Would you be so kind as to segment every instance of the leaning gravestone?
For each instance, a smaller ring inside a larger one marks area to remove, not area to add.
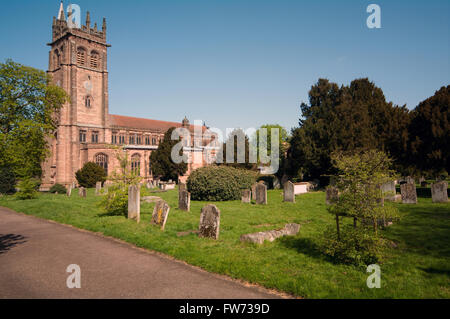
[[[337,188],[332,186],[329,186],[326,190],[326,203],[327,205],[331,205],[335,203],[339,197],[339,192]]]
[[[259,183],[256,187],[256,204],[261,205],[266,205],[267,203],[267,186],[264,184]]]
[[[431,186],[432,200],[433,203],[447,203],[448,201],[448,190],[447,192],[448,187],[448,183],[445,181],[440,181],[442,182],[437,182],[432,184]]]
[[[287,181],[284,185],[284,202],[290,202],[295,203],[295,186],[291,181]]]
[[[84,187],[80,187],[79,190],[78,194],[79,194],[80,197],[84,197],[84,199],[87,195],[86,189]]]
[[[190,210],[190,200],[191,194],[186,190],[181,190],[179,193],[179,209],[185,211],[189,212]]]
[[[250,199],[255,200],[256,200],[256,187],[258,184],[256,183],[252,185],[251,190],[251,194],[252,198]]]
[[[242,203],[251,203],[251,191],[249,190],[242,190]]]
[[[152,215],[151,224],[157,225],[161,227],[161,230],[164,230],[170,209],[170,207],[167,202],[163,201],[165,200],[161,200],[156,203]]]
[[[204,207],[201,212],[199,228],[199,237],[210,238],[217,240],[219,238],[220,224],[220,210],[214,205],[211,204]]]
[[[99,195],[100,195],[102,187],[102,183],[101,182],[97,182],[96,185],[96,193],[94,194]]]
[[[415,184],[411,183],[405,183],[400,185],[402,201],[402,203],[407,204],[417,204],[417,195],[416,188]]]
[[[140,189],[139,185],[130,185],[128,191],[128,219],[132,219],[137,221],[139,224],[140,220]]]

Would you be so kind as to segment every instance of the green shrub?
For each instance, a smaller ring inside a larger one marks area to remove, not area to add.
[[[341,237],[339,241],[335,227],[329,227],[325,232],[321,242],[319,248],[324,254],[332,258],[334,262],[340,263],[351,264],[359,266],[363,266],[373,264],[381,261],[383,251],[386,246],[386,241],[379,237],[375,236],[374,232],[372,232],[360,227],[356,228],[350,225],[346,225],[341,232]]]
[[[91,188],[95,187],[97,182],[105,182],[106,178],[105,170],[97,164],[92,162],[87,162],[82,169],[76,172],[76,178],[80,187]]]
[[[110,186],[107,193],[98,204],[105,214],[110,215],[127,215],[128,207],[128,191],[125,187],[115,186]]]
[[[237,200],[241,198],[241,190],[251,188],[251,185],[255,183],[256,179],[256,173],[251,171],[233,168],[226,166],[208,166],[196,170],[188,177],[187,186],[193,200],[216,201],[220,201]]]
[[[64,185],[58,184],[56,184],[52,186],[49,191],[50,193],[67,194],[67,190]]]
[[[16,194],[16,198],[20,200],[26,200],[33,199],[37,197],[37,191],[36,189],[38,184],[35,180],[27,178],[26,178],[22,180],[17,184],[18,191]]]
[[[15,190],[16,180],[15,175],[12,169],[8,167],[0,167],[0,194],[11,194],[15,193],[16,189]]]

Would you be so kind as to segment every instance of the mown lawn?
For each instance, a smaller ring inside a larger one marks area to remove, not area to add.
[[[268,192],[268,206],[243,204],[237,201],[215,203],[221,211],[221,222],[220,237],[218,241],[198,238],[194,233],[184,237],[178,237],[177,232],[197,230],[201,211],[206,202],[191,202],[191,213],[182,212],[177,209],[177,191],[153,194],[167,200],[171,208],[165,231],[149,224],[154,204],[144,203],[141,208],[141,221],[139,225],[121,216],[105,216],[97,206],[100,198],[93,195],[95,190],[89,190],[87,199],[78,198],[75,190],[71,198],[62,195],[40,194],[38,200],[20,201],[11,196],[0,197],[0,205],[17,211],[118,238],[141,247],[161,252],[200,267],[206,270],[238,278],[306,298],[450,298],[450,204],[432,204],[431,199],[421,198],[418,205],[395,204],[401,210],[402,220],[386,230],[384,235],[399,245],[390,252],[388,257],[381,265],[382,278],[381,289],[369,289],[366,285],[367,274],[365,269],[346,265],[333,264],[317,250],[317,243],[326,227],[334,224],[333,217],[326,212],[324,192],[317,192],[298,196],[295,204],[282,202],[282,192],[277,190]],[[299,223],[303,225],[297,237],[287,237],[259,246],[239,242],[239,235],[283,227],[287,223]]]

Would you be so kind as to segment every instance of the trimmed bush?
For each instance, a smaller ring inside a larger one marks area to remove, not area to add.
[[[193,200],[214,201],[220,201],[239,200],[241,197],[241,190],[251,188],[251,185],[255,183],[256,179],[256,173],[251,171],[233,168],[226,166],[208,166],[196,170],[188,177],[187,186]]]
[[[67,194],[67,190],[64,185],[59,184],[55,184],[50,188],[49,192],[55,194],[53,193],[63,194]]]
[[[95,163],[91,162],[87,162],[82,169],[76,172],[76,178],[80,186],[86,188],[91,188],[95,187],[97,182],[102,182],[102,183],[106,181],[106,176],[105,171],[102,167]]]
[[[15,193],[16,189],[15,190],[16,180],[15,175],[12,169],[8,167],[0,167],[0,194],[11,194]]]

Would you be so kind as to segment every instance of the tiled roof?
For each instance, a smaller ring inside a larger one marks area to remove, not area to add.
[[[140,118],[118,115],[114,115],[110,114],[109,117],[111,127],[145,130],[160,131],[165,132],[172,127],[181,127],[182,125],[181,123],[164,121],[149,119]],[[194,125],[190,125],[190,130],[193,131],[194,129]],[[202,127],[202,131],[206,130],[206,127]]]

